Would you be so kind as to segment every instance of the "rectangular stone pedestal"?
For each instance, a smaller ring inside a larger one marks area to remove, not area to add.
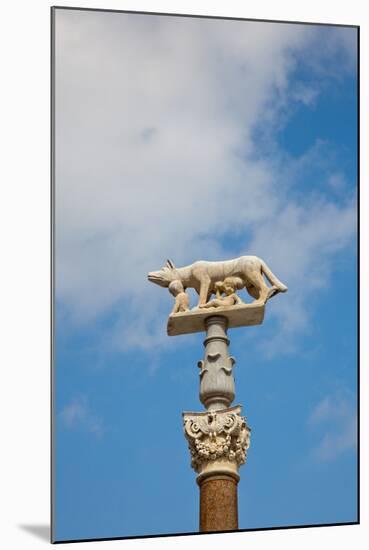
[[[205,319],[214,316],[221,316],[226,318],[228,322],[228,328],[246,326],[252,326],[262,324],[264,317],[265,305],[242,304],[229,307],[205,308],[194,309],[187,312],[181,312],[169,315],[167,330],[168,335],[171,336],[206,331]]]

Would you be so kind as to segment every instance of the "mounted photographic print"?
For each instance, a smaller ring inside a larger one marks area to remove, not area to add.
[[[70,8],[52,8],[53,361],[52,372],[52,541],[59,542],[358,523],[358,233],[358,27]]]

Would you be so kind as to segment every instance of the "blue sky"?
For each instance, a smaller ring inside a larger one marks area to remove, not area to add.
[[[356,30],[348,28],[144,16],[126,14],[56,10],[56,314],[55,413],[55,540],[189,532],[198,530],[198,491],[182,429],[181,411],[200,410],[197,362],[203,354],[202,334],[167,338],[165,323],[173,301],[168,292],[147,282],[146,272],[160,268],[168,256],[179,266],[201,259],[223,259],[251,253],[263,257],[290,291],[269,301],[263,326],[230,330],[231,352],[236,358],[236,403],[242,404],[252,430],[251,445],[239,486],[239,523],[240,529],[356,521],[356,378],[357,374],[356,347],[356,167]]]

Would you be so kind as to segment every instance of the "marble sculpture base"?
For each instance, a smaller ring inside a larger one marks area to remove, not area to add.
[[[229,307],[205,308],[191,310],[187,312],[181,312],[169,315],[167,329],[168,336],[172,336],[191,333],[202,332],[206,331],[205,323],[205,319],[215,316],[221,316],[226,318],[228,323],[228,328],[246,326],[252,326],[262,324],[264,317],[265,305],[243,304]]]

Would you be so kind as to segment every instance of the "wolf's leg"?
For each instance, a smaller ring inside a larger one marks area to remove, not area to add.
[[[245,287],[247,292],[251,296],[255,299],[257,300],[259,297],[260,292],[257,288],[250,284]]]
[[[210,278],[203,278],[200,283],[200,291],[199,296],[200,294],[199,301],[199,306],[206,303],[207,302],[210,284],[211,281]]]
[[[257,271],[252,271],[247,274],[247,278],[249,283],[251,283],[251,288],[247,289],[250,295],[256,298],[256,303],[265,304],[268,299],[272,293],[273,289],[267,286],[261,273]]]

